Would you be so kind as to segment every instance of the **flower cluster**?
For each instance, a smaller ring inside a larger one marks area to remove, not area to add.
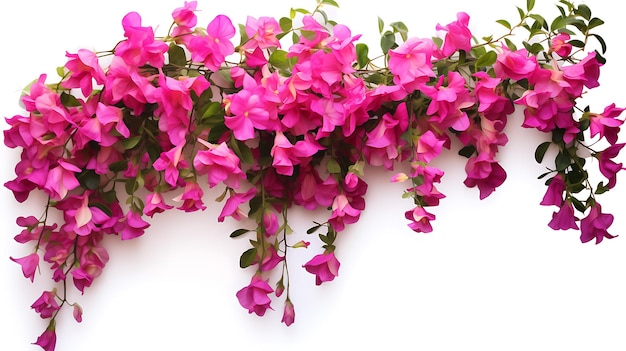
[[[82,321],[82,308],[66,299],[66,280],[82,293],[100,275],[109,258],[102,238],[111,234],[126,240],[142,236],[154,215],[174,209],[189,212],[205,210],[204,188],[222,187],[220,223],[229,217],[243,223],[230,237],[250,236],[250,247],[240,256],[240,267],[254,269],[250,283],[235,294],[240,303],[249,312],[262,317],[283,294],[283,323],[290,326],[295,320],[286,256],[291,249],[308,248],[309,241],[289,242],[288,212],[293,207],[328,209],[327,221],[314,224],[306,233],[317,233],[323,248],[302,267],[315,276],[316,285],[336,279],[341,265],[335,254],[337,236],[350,224],[359,221],[368,187],[363,177],[366,167],[381,166],[393,173],[391,181],[408,183],[403,197],[413,200],[404,215],[413,232],[433,232],[434,208],[446,196],[437,189],[445,173],[431,163],[457,138],[464,146],[457,152],[465,158],[466,186],[478,189],[480,200],[490,196],[508,177],[498,160],[498,152],[508,142],[504,127],[517,106],[525,112],[522,126],[549,135],[536,149],[535,160],[541,163],[550,149],[556,156],[541,178],[546,178],[547,190],[540,205],[557,207],[548,225],[555,230],[579,229],[581,242],[616,237],[608,231],[614,216],[604,213],[597,196],[613,188],[622,165],[614,160],[625,144],[617,142],[624,109],[612,104],[599,113],[579,106],[582,95],[597,86],[604,53],[585,49],[594,38],[605,51],[605,43],[593,30],[602,23],[587,6],[560,1],[559,14],[552,22],[533,12],[534,1],[528,1],[517,24],[499,20],[506,32],[498,38],[486,37],[480,43],[469,30],[470,15],[461,12],[453,22],[435,27],[432,38],[409,37],[405,24],[394,21],[388,30],[380,19],[381,56],[370,59],[368,47],[347,26],[330,21],[322,7],[338,5],[333,0],[319,0],[315,10],[292,9],[286,18],[249,17],[239,32],[240,42],[235,44],[236,28],[227,16],[217,15],[204,27],[197,26],[196,1],[189,1],[172,12],[173,24],[162,38],[134,11],[123,17],[124,38],[111,51],[95,52],[84,49],[68,54],[58,82],[49,84],[42,74],[21,98],[27,113],[6,119],[10,128],[4,132],[6,146],[21,149],[21,159],[15,168],[16,178],[4,184],[21,203],[36,189],[49,197],[42,217],[18,217],[17,224],[24,229],[14,239],[34,246],[33,254],[11,259],[21,266],[24,276],[33,281],[38,266],[46,262],[57,287],[45,292],[30,306],[50,324],[35,343],[46,350],[55,350],[57,313],[65,306],[73,306],[75,320]],[[603,181],[594,187],[587,169],[589,157],[596,158]],[[528,32],[528,40],[515,44],[511,39],[514,32]]]

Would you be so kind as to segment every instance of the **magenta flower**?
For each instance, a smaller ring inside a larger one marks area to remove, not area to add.
[[[183,193],[173,199],[174,201],[183,203],[177,208],[186,212],[194,212],[200,210],[204,211],[206,208],[202,199],[204,192],[198,183],[191,181],[187,181],[183,190]]]
[[[120,42],[115,49],[115,55],[122,58],[129,66],[138,67],[147,63],[155,67],[163,67],[165,59],[164,55],[168,50],[168,45],[162,41],[155,40],[153,28],[149,27],[143,27],[141,24],[141,16],[136,12],[130,12],[123,18],[122,23],[124,30],[124,34],[127,40]]]
[[[574,216],[574,209],[572,203],[569,201],[565,201],[560,207],[559,212],[553,212],[552,219],[547,226],[555,230],[579,229],[578,224],[577,226],[576,222],[578,218]]]
[[[389,69],[394,75],[394,82],[405,87],[406,91],[412,91],[418,89],[421,84],[427,82],[430,78],[436,76],[432,70],[432,65],[431,58],[433,53],[437,48],[435,44],[429,39],[410,38],[398,47],[389,51],[389,60],[388,65]]]
[[[251,50],[256,48],[265,49],[272,47],[280,48],[280,43],[276,36],[277,35],[282,33],[279,23],[273,17],[262,17],[256,18],[248,16],[246,21],[245,30],[249,39],[243,46],[244,49]]]
[[[54,321],[51,321],[49,327],[38,337],[36,341],[33,345],[37,345],[41,347],[45,351],[54,351],[56,346],[56,335],[55,330]]]
[[[587,216],[581,220],[581,234],[580,238],[581,242],[585,243],[595,238],[597,245],[605,238],[611,239],[617,236],[609,234],[607,230],[613,222],[614,216],[610,214],[602,213],[601,205],[596,203],[591,209]]]
[[[570,34],[562,32],[552,38],[550,50],[554,52],[558,55],[563,58],[569,56],[572,50],[572,45],[567,42],[570,40]]]
[[[176,25],[183,27],[189,27],[187,28],[194,27],[197,23],[197,17],[195,14],[197,7],[197,1],[185,1],[183,7],[176,8],[172,13],[172,17]]]
[[[250,314],[253,312],[259,316],[263,316],[267,309],[272,309],[270,305],[271,301],[268,295],[274,291],[265,280],[264,280],[258,275],[254,275],[251,280],[250,284],[237,292],[236,295],[242,307],[246,308]]]
[[[335,197],[331,207],[332,213],[328,221],[332,226],[335,231],[341,231],[345,229],[345,224],[349,224],[356,223],[360,217],[361,210],[363,210],[364,206],[360,206],[361,204],[356,202],[352,203],[348,199],[345,194],[340,194]]]
[[[24,277],[30,279],[33,283],[35,273],[38,266],[39,260],[39,256],[36,252],[21,258],[16,258],[10,257],[11,260],[21,265],[21,267]]]
[[[498,56],[497,60],[493,67],[497,78],[509,78],[517,81],[525,78],[530,79],[535,71],[539,68],[535,56],[529,56],[528,52],[524,49],[512,51],[507,47],[503,45],[502,51]]]
[[[622,108],[617,108],[613,102],[611,105],[607,106],[601,114],[590,114],[590,136],[593,137],[597,135],[601,138],[605,137],[610,144],[613,145],[617,142],[619,130],[624,121],[616,119],[626,109]]]
[[[106,78],[103,70],[99,64],[98,58],[94,52],[86,49],[81,49],[75,54],[71,54],[66,51],[66,55],[69,59],[65,66],[70,72],[68,78],[62,82],[62,86],[66,88],[80,88],[83,96],[87,97],[93,92],[93,80],[98,84],[104,84]]]
[[[144,234],[145,230],[151,225],[142,218],[142,212],[131,210],[127,212],[125,220],[125,225],[120,232],[122,240],[128,240],[133,239],[140,236]]]
[[[196,62],[201,62],[212,71],[216,72],[224,62],[226,57],[234,52],[234,47],[230,40],[235,35],[235,29],[230,19],[223,15],[218,15],[211,21],[207,27],[207,36],[193,36],[187,45],[188,48],[191,53],[192,60]]]
[[[283,323],[287,326],[289,326],[294,323],[295,319],[295,311],[293,303],[288,299],[285,301],[283,315],[281,322]]]
[[[428,212],[421,206],[417,206],[413,209],[405,212],[405,218],[411,221],[408,225],[413,231],[420,233],[429,233],[433,230],[432,226],[430,222],[436,219],[435,215]]]
[[[624,169],[623,164],[621,163],[616,163],[613,159],[618,156],[620,152],[626,144],[626,143],[621,143],[619,144],[611,145],[604,150],[595,154],[594,153],[594,157],[599,160],[599,169],[602,174],[608,179],[607,187],[610,189],[614,187],[616,183],[616,176],[618,172]]]
[[[146,195],[145,206],[143,210],[143,213],[148,216],[153,217],[157,213],[161,213],[174,207],[166,203],[161,193],[157,192],[153,192],[155,193],[150,193]]]
[[[184,160],[182,152],[185,145],[182,141],[181,143],[167,151],[161,153],[160,157],[153,164],[154,169],[158,171],[165,171],[165,179],[167,183],[173,187],[177,186],[179,179],[179,169],[183,169],[188,167],[188,162]]]
[[[304,140],[297,141],[295,145],[292,144],[282,132],[277,132],[275,137],[274,144],[270,152],[271,156],[273,157],[272,164],[278,174],[290,176],[293,174],[293,167],[301,163],[312,156],[323,148],[310,134],[306,134]]]
[[[240,168],[240,161],[233,151],[229,148],[225,142],[220,143],[219,145],[211,144],[202,140],[197,140],[201,143],[206,146],[209,150],[202,150],[198,151],[193,161],[194,167],[199,175],[207,174],[209,186],[213,187],[222,182],[229,187],[237,189],[239,186],[240,180],[245,179],[245,174]]]
[[[81,172],[81,169],[76,166],[65,161],[59,160],[57,165],[49,171],[44,187],[48,192],[52,199],[59,200],[64,199],[69,191],[74,189],[80,185],[75,174]]]
[[[506,172],[499,164],[499,163],[486,154],[479,154],[481,155],[471,157],[468,161],[465,168],[467,176],[463,183],[468,187],[478,187],[480,192],[479,198],[482,200],[491,194],[499,186],[506,180]]]
[[[556,174],[550,181],[547,188],[546,192],[540,204],[544,206],[548,206],[553,205],[561,207],[563,200],[563,196],[566,189],[566,185],[561,174]]]
[[[31,305],[31,308],[35,310],[35,312],[39,313],[41,318],[48,318],[52,317],[54,313],[60,309],[60,307],[56,300],[56,293],[53,289],[53,291],[44,291],[40,297]]]
[[[316,285],[320,286],[323,282],[332,281],[338,275],[338,271],[340,267],[340,263],[335,256],[333,251],[328,253],[319,254],[315,256],[303,266],[308,273],[315,274],[316,278]]]
[[[247,217],[241,210],[239,207],[242,204],[252,199],[256,194],[256,189],[252,188],[244,193],[231,192],[230,196],[227,200],[218,218],[218,222],[223,222],[226,216],[230,216],[239,221],[242,217]]]
[[[441,153],[445,140],[437,138],[432,131],[428,130],[423,134],[419,138],[417,144],[416,151],[417,159],[422,162],[429,163]]]
[[[470,16],[466,13],[460,11],[457,15],[457,20],[445,26],[437,25],[436,29],[447,32],[445,36],[443,47],[439,56],[442,58],[449,56],[458,50],[462,50],[468,53],[471,49],[472,45],[471,46],[472,35],[468,27]]]

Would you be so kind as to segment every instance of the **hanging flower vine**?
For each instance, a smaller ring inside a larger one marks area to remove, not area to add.
[[[407,183],[403,198],[411,200],[404,215],[412,231],[426,233],[433,231],[434,209],[445,196],[437,188],[445,173],[431,164],[456,137],[464,145],[457,153],[465,158],[466,187],[477,188],[482,200],[504,182],[508,174],[498,161],[498,151],[509,141],[503,130],[516,107],[524,110],[523,126],[549,135],[549,140],[536,146],[535,157],[540,164],[549,153],[555,155],[539,178],[546,179],[547,190],[540,204],[556,208],[548,224],[553,230],[578,230],[581,242],[609,240],[613,216],[602,209],[598,196],[614,187],[622,164],[614,161],[625,144],[617,143],[624,109],[613,104],[597,111],[579,104],[584,92],[597,87],[606,44],[595,31],[602,23],[587,6],[560,0],[557,15],[552,21],[533,11],[535,1],[529,0],[516,21],[498,20],[504,29],[502,36],[478,39],[468,30],[469,14],[459,13],[456,20],[436,27],[432,38],[411,37],[402,21],[387,25],[379,18],[381,54],[372,58],[369,48],[349,28],[328,18],[323,6],[338,6],[333,0],[318,0],[315,10],[292,9],[286,18],[251,17],[240,27],[238,44],[234,44],[237,31],[228,16],[216,15],[205,28],[197,26],[196,1],[187,2],[172,12],[173,24],[161,38],[134,11],[123,17],[124,38],[111,51],[95,52],[83,49],[67,54],[67,63],[58,69],[59,80],[50,84],[42,74],[21,98],[27,114],[6,118],[10,128],[4,132],[6,146],[21,149],[21,159],[15,167],[16,178],[4,184],[21,203],[36,189],[48,197],[41,216],[18,217],[17,224],[23,229],[14,240],[34,246],[31,255],[10,259],[20,264],[25,277],[33,281],[38,266],[49,265],[55,283],[30,306],[50,324],[34,343],[47,350],[55,350],[57,315],[62,308],[72,308],[77,322],[82,320],[82,307],[67,299],[68,280],[82,293],[100,275],[110,257],[102,243],[105,235],[118,235],[123,241],[143,235],[150,225],[148,217],[173,209],[189,212],[206,209],[202,186],[224,188],[217,201],[222,209],[217,220],[250,218],[229,236],[249,238],[250,246],[240,257],[240,266],[253,272],[250,283],[235,294],[247,312],[263,316],[277,298],[284,303],[282,322],[289,326],[296,320],[286,257],[291,250],[310,247],[309,241],[290,242],[289,211],[295,206],[328,209],[327,221],[313,223],[307,234],[318,233],[321,249],[302,267],[315,276],[316,285],[336,279],[341,264],[335,254],[335,241],[347,225],[359,221],[368,184],[362,179],[367,166],[381,167],[394,172],[391,181]],[[603,177],[597,184],[588,173],[592,163]],[[591,43],[600,49],[589,51]]]

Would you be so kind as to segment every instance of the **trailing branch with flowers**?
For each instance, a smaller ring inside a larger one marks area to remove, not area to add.
[[[217,200],[222,208],[218,220],[250,218],[229,236],[249,238],[250,246],[240,257],[240,266],[252,272],[250,283],[235,294],[247,312],[263,316],[277,298],[284,303],[282,322],[289,326],[296,320],[286,257],[290,250],[310,247],[309,241],[290,242],[289,210],[294,207],[329,209],[326,222],[314,222],[307,234],[317,234],[321,248],[302,268],[315,275],[317,286],[336,278],[341,264],[335,255],[336,239],[346,226],[359,220],[369,185],[362,179],[367,166],[381,167],[394,173],[390,181],[407,183],[403,198],[411,200],[404,215],[410,228],[417,233],[432,232],[435,208],[445,196],[437,188],[445,173],[431,164],[456,137],[463,146],[457,153],[465,158],[466,187],[477,188],[482,200],[504,182],[508,174],[498,161],[498,152],[508,141],[503,129],[514,110],[523,108],[523,126],[546,134],[549,141],[533,146],[537,163],[549,163],[541,176],[548,188],[540,203],[555,209],[548,225],[555,230],[578,230],[582,243],[616,237],[608,231],[614,217],[602,208],[598,196],[614,187],[622,164],[614,161],[625,144],[618,142],[623,109],[613,104],[597,110],[579,104],[584,92],[597,87],[606,44],[596,31],[603,21],[593,16],[589,7],[559,0],[555,19],[549,20],[534,11],[534,0],[528,0],[516,21],[498,20],[504,34],[477,39],[469,30],[470,15],[459,12],[455,21],[434,28],[432,38],[411,37],[405,24],[379,22],[381,53],[375,56],[351,29],[328,18],[324,6],[337,6],[334,0],[318,0],[315,10],[291,9],[286,18],[251,17],[237,29],[228,17],[219,14],[204,27],[197,26],[196,0],[172,11],[173,23],[162,38],[133,11],[121,19],[125,37],[110,51],[95,52],[83,49],[67,54],[67,63],[58,69],[60,80],[50,83],[44,74],[30,85],[21,99],[27,113],[6,119],[10,128],[4,132],[6,146],[21,149],[21,159],[15,167],[16,178],[4,184],[21,203],[36,189],[47,196],[42,215],[19,217],[16,222],[23,229],[14,240],[34,246],[31,255],[10,259],[21,265],[24,276],[32,281],[40,264],[49,266],[55,284],[30,306],[50,324],[34,343],[49,351],[56,347],[55,318],[63,307],[71,307],[78,322],[83,318],[80,305],[67,299],[68,280],[82,293],[100,275],[110,257],[102,243],[105,235],[118,235],[123,241],[143,235],[150,225],[148,218],[167,210],[198,211],[206,208],[203,196],[205,187],[224,189]],[[588,166],[598,167],[599,181],[592,178]]]

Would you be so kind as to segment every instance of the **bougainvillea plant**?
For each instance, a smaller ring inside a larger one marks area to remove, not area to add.
[[[374,56],[348,27],[330,20],[323,6],[338,6],[333,0],[318,0],[315,10],[293,9],[284,18],[250,17],[237,28],[225,15],[217,15],[204,27],[197,26],[196,1],[187,2],[172,12],[173,24],[160,37],[133,11],[121,19],[125,37],[109,51],[94,52],[84,49],[69,53],[54,82],[43,74],[28,87],[22,98],[25,114],[7,118],[10,129],[3,131],[7,147],[22,149],[15,178],[4,185],[23,203],[35,189],[48,196],[41,216],[18,217],[17,224],[23,229],[14,240],[34,247],[30,255],[11,259],[20,265],[24,276],[32,281],[39,266],[48,265],[55,283],[30,306],[50,324],[34,343],[47,350],[55,350],[57,315],[62,308],[72,308],[77,322],[82,320],[82,307],[67,298],[68,280],[82,293],[100,275],[109,258],[102,238],[115,234],[125,241],[145,234],[152,216],[168,210],[197,211],[206,209],[203,189],[221,187],[219,223],[229,217],[243,224],[229,236],[249,238],[250,246],[240,257],[240,266],[251,272],[251,282],[235,294],[247,312],[263,316],[277,299],[284,303],[282,322],[289,326],[295,321],[286,256],[290,250],[310,247],[309,241],[290,242],[289,210],[295,206],[328,209],[327,221],[313,223],[307,234],[316,234],[321,246],[302,268],[314,275],[317,286],[338,276],[340,264],[335,254],[335,241],[346,226],[359,220],[368,186],[362,177],[367,167],[381,167],[390,171],[391,181],[407,183],[403,198],[409,199],[404,216],[413,232],[433,232],[434,208],[446,196],[436,189],[445,173],[431,164],[457,137],[466,173],[465,186],[478,189],[480,200],[492,194],[508,177],[496,156],[507,141],[504,131],[509,115],[523,109],[523,126],[548,135],[545,142],[534,146],[536,162],[548,164],[540,177],[548,187],[540,203],[555,209],[547,225],[556,230],[577,230],[583,243],[616,237],[608,231],[614,217],[603,209],[597,197],[613,188],[622,165],[614,160],[625,144],[617,143],[624,109],[613,104],[597,110],[579,105],[584,92],[597,87],[606,44],[595,31],[604,21],[592,16],[590,7],[560,0],[556,17],[552,21],[533,11],[534,0],[528,0],[515,21],[499,20],[503,35],[477,38],[468,30],[469,14],[459,13],[454,21],[435,27],[430,38],[411,37],[405,24],[379,21],[380,53]]]

